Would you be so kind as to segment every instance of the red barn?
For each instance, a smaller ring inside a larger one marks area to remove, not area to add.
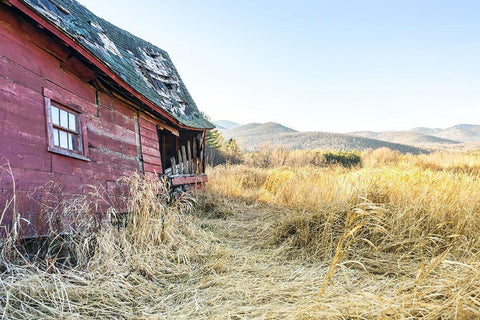
[[[43,217],[52,207],[52,198],[59,199],[88,193],[87,186],[96,186],[112,199],[122,190],[119,178],[138,172],[147,176],[166,175],[173,185],[190,185],[205,182],[205,131],[214,127],[199,111],[166,52],[96,16],[74,0],[0,0],[0,201],[0,215],[4,206],[1,224],[4,233],[12,227],[12,211],[17,212],[16,221],[22,225],[23,236],[42,235],[45,226]]]

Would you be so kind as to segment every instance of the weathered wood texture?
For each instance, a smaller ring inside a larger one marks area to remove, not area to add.
[[[168,175],[177,175],[181,174],[188,175],[203,174],[203,167],[201,164],[201,156],[200,154],[203,150],[203,144],[202,140],[196,137],[192,137],[192,138],[186,141],[186,148],[183,144],[177,151],[178,165],[176,160],[174,156],[170,158],[170,163],[171,167],[166,169],[165,172]],[[200,153],[197,150],[197,140],[200,147]]]
[[[60,231],[69,231],[75,224],[76,216],[53,216],[51,212],[62,212],[61,202],[73,203],[72,198],[87,197],[91,204],[87,211],[104,214],[111,205],[119,211],[125,210],[125,197],[127,186],[119,180],[139,172],[151,177],[163,173],[162,162],[166,167],[172,163],[170,174],[173,185],[190,184],[195,188],[202,185],[208,178],[204,175],[204,135],[196,131],[179,129],[157,120],[132,104],[118,93],[107,92],[102,79],[96,82],[97,70],[74,50],[71,43],[67,45],[44,29],[0,1],[0,193],[1,213],[5,204],[16,196],[0,225],[0,236],[12,228],[17,220],[20,226],[19,233],[24,237],[47,234],[49,226]],[[49,99],[78,114],[84,137],[83,155],[77,154],[77,158],[49,151],[46,108],[45,101]],[[98,194],[101,200],[92,203],[94,193]],[[17,212],[21,215],[14,217],[12,212]],[[160,148],[165,157],[161,159]],[[162,136],[161,130],[169,133]]]
[[[207,175],[203,174],[199,174],[197,175],[172,177],[171,181],[173,186],[174,185],[185,185],[185,184],[189,185],[193,185],[197,187],[203,186],[204,183],[208,181],[208,179]]]
[[[139,118],[140,136],[141,146],[143,159],[144,173],[145,175],[154,177],[155,176],[162,173],[161,159],[160,156],[159,145],[157,132],[156,121],[147,115],[141,114]]]
[[[7,164],[11,167],[15,182],[17,198],[16,209],[30,224],[22,220],[23,236],[31,236],[45,233],[49,213],[45,208],[55,206],[60,200],[88,194],[96,187],[104,199],[93,211],[100,212],[112,204],[122,210],[125,186],[116,180],[122,177],[128,176],[140,169],[135,130],[136,110],[108,94],[99,91],[87,82],[94,77],[89,68],[77,59],[72,59],[70,49],[46,34],[34,24],[10,11],[12,9],[0,3],[0,193],[1,204],[13,196],[13,183],[7,169]],[[45,90],[63,105],[79,111],[85,116],[88,144],[89,162],[53,153],[47,151],[47,136],[44,100]],[[144,120],[140,127],[142,143],[146,145],[142,149],[146,172],[161,172],[155,125]],[[12,218],[10,214],[0,225],[10,229]],[[59,226],[64,230],[69,226]]]

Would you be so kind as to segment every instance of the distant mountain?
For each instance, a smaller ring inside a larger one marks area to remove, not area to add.
[[[239,144],[248,150],[253,150],[264,143],[276,146],[284,146],[293,149],[352,150],[377,149],[375,148],[385,147],[405,153],[409,152],[415,154],[428,152],[420,148],[368,138],[337,133],[317,132],[299,132],[277,123],[270,122],[265,124],[257,123],[252,123],[227,130],[222,130],[223,134],[226,139],[235,138]]]
[[[422,133],[420,134],[434,135],[437,133],[441,132],[444,129],[438,128],[418,127],[416,127],[409,130],[407,131],[409,132]]]
[[[447,128],[443,129],[437,128],[434,129],[422,127],[416,128],[409,130],[411,132],[415,132],[427,134],[446,139],[463,142],[480,142],[480,125],[466,124],[460,124]]]
[[[240,126],[241,125],[237,123],[232,121],[226,120],[217,120],[219,121],[214,121],[213,123],[217,128],[218,129],[229,129]]]
[[[436,136],[426,134],[417,132],[393,131],[380,132],[366,131],[359,132],[353,132],[349,134],[363,137],[386,141],[396,143],[418,146],[437,145],[450,145],[459,144],[462,142],[453,140],[441,138]],[[421,130],[425,132],[429,130],[427,130]]]
[[[296,130],[289,128],[278,123],[272,122],[265,123],[252,123],[235,127],[228,130],[224,130],[223,133],[224,137],[227,139],[238,137],[248,137],[254,138],[258,136],[262,136],[274,135],[283,133],[296,132]]]

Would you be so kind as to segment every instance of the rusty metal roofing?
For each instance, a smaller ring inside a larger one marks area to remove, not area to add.
[[[137,92],[173,117],[182,125],[193,128],[204,129],[215,127],[199,111],[167,53],[154,45],[131,34],[119,28],[99,17],[74,0],[21,0],[41,16],[55,25],[64,33],[78,42],[106,65],[118,76]]]

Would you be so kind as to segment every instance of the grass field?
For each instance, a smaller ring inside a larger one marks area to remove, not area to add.
[[[130,205],[132,219],[125,229],[105,228],[99,232],[71,237],[69,244],[78,261],[74,268],[61,269],[54,255],[34,262],[28,260],[7,240],[1,250],[0,306],[3,318],[32,318],[189,319],[306,319],[310,318],[343,319],[472,319],[480,317],[480,165],[480,153],[437,153],[415,156],[380,149],[362,154],[362,166],[350,167],[315,165],[315,154],[307,152],[271,153],[256,156],[271,157],[251,165],[218,166],[209,170],[210,181],[205,192],[198,195],[198,204],[187,198],[180,198],[176,207],[168,207],[158,200],[159,182],[131,183],[134,196]]]

